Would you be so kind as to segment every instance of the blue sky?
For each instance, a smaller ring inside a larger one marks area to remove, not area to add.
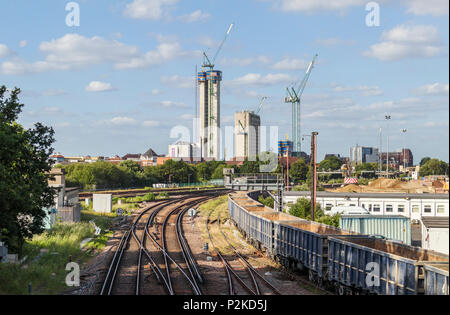
[[[234,112],[243,109],[256,109],[262,96],[270,96],[261,113],[263,126],[279,126],[279,137],[284,139],[291,129],[290,106],[283,102],[286,87],[303,77],[307,65],[315,53],[320,55],[304,95],[302,109],[302,134],[319,131],[319,157],[331,152],[347,156],[352,145],[378,146],[378,128],[383,127],[383,150],[387,149],[385,114],[390,114],[390,151],[402,148],[401,129],[407,128],[406,144],[413,152],[416,162],[426,155],[449,160],[448,1],[438,0],[380,1],[380,27],[366,26],[366,1],[356,0],[226,0],[80,0],[80,27],[66,26],[66,1],[43,0],[33,1],[3,1],[0,13],[0,84],[20,87],[25,106],[19,121],[28,128],[38,121],[54,127],[57,141],[54,148],[65,155],[105,155],[143,153],[150,147],[160,154],[167,154],[167,146],[177,140],[169,138],[172,128],[181,125],[192,128],[192,117],[195,113],[194,66],[202,63],[201,51],[205,50],[213,55],[231,22],[235,26],[216,63],[216,68],[223,71],[222,108],[222,126],[233,125]]]

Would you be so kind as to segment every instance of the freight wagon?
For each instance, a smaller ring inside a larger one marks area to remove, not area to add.
[[[248,241],[268,256],[290,269],[303,270],[308,271],[310,279],[319,285],[327,288],[334,287],[339,294],[360,293],[383,294],[437,294],[441,292],[448,294],[448,255],[443,254],[381,239],[305,220],[283,213],[274,211],[270,208],[264,206],[242,193],[229,195],[229,208],[230,216],[233,222]],[[369,263],[377,263],[380,273],[374,277],[375,284],[378,279],[379,285],[369,287],[366,281],[368,273],[367,268]]]
[[[448,256],[443,254],[370,236],[362,238],[351,238],[329,237],[329,243],[328,260],[329,280],[339,282],[341,291],[363,293],[371,293],[383,295],[415,295],[424,293],[424,264],[440,262],[448,264]]]
[[[430,263],[424,265],[424,279],[425,277],[424,291],[425,295],[449,295],[449,265],[440,263]]]

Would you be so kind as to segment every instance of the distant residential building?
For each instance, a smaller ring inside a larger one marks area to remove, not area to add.
[[[141,154],[126,154],[126,155],[122,157],[122,160],[126,161],[128,160],[138,162],[142,161],[141,160]]]
[[[260,131],[261,121],[260,116],[251,111],[241,111],[235,113],[235,156],[239,159],[244,159],[258,156],[260,152]]]
[[[193,156],[193,148],[192,144],[188,142],[178,141],[178,142],[168,146],[168,157],[172,158],[191,159]]]
[[[371,147],[355,146],[356,147],[351,147],[350,152],[350,160],[351,164],[356,165],[364,163],[377,163],[379,160],[379,152],[378,148]]]
[[[160,165],[164,165],[167,161],[172,160],[174,159],[170,157],[158,157],[157,159],[157,163],[158,167]]]
[[[143,154],[142,154],[140,158],[141,160],[140,162],[141,166],[145,167],[149,166],[153,166],[157,164],[157,159],[159,155],[153,150],[151,148],[148,150]]]
[[[50,156],[50,160],[54,161],[56,163],[61,163],[65,162],[65,157],[63,155],[59,154],[55,154],[55,155]]]
[[[413,155],[411,150],[410,149],[406,149],[402,150],[402,148],[400,151],[387,153],[385,152],[381,153],[381,159],[383,164],[387,164],[387,159],[389,156],[389,165],[394,168],[398,169],[405,164],[407,168],[408,167],[412,167],[413,165]]]

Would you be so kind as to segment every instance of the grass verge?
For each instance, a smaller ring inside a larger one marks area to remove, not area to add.
[[[24,253],[25,261],[21,264],[0,264],[0,295],[23,295],[28,294],[28,287],[30,283],[32,287],[32,294],[47,295],[58,294],[71,289],[65,285],[65,278],[68,273],[65,269],[66,265],[71,257],[74,262],[81,264],[85,263],[94,256],[97,250],[101,250],[106,244],[113,232],[109,231],[112,225],[112,220],[117,216],[114,214],[100,214],[87,211],[82,211],[82,222],[58,224],[49,230],[26,241],[24,248]],[[95,230],[92,224],[88,222],[92,220],[98,226],[102,228],[102,234],[96,237],[94,236]],[[86,238],[93,238],[82,250],[80,247],[80,243]]]

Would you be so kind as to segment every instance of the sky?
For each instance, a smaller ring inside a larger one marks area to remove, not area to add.
[[[283,139],[291,132],[291,105],[284,103],[286,88],[301,81],[311,60],[317,52],[318,59],[302,98],[301,134],[317,131],[319,160],[329,153],[349,156],[350,147],[356,145],[379,147],[379,131],[382,127],[382,150],[386,151],[388,135],[390,151],[401,150],[403,143],[412,150],[416,164],[426,155],[449,161],[449,2],[445,0],[381,0],[377,2],[352,0],[78,0],[79,14],[71,1],[55,0],[23,1],[3,1],[0,16],[0,84],[10,88],[19,87],[22,91],[20,99],[25,105],[18,121],[29,129],[38,121],[53,127],[56,133],[55,151],[67,156],[110,156],[144,152],[151,148],[160,154],[168,154],[168,146],[180,138],[177,131],[188,128],[192,134],[193,118],[196,112],[195,71],[203,63],[202,52],[214,56],[231,22],[234,26],[215,63],[217,69],[223,71],[221,102],[221,126],[234,126],[234,113],[243,109],[256,110],[262,97],[269,97],[260,113],[263,126],[278,128],[278,138]],[[301,147],[309,153],[308,137]],[[388,125],[385,115],[392,116]],[[402,128],[407,130],[403,139]],[[227,147],[228,156],[233,148]]]

